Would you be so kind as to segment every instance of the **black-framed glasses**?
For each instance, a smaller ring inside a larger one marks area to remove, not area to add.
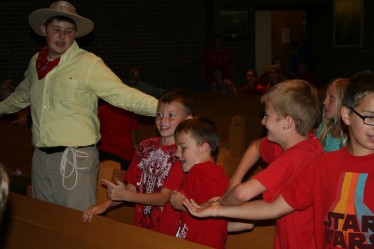
[[[374,126],[374,116],[364,116],[359,113],[351,107],[348,108],[351,110],[358,116],[363,120],[363,122],[365,125]]]

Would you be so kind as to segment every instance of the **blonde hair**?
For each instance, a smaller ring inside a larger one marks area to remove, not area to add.
[[[343,104],[342,103],[344,95],[344,92],[349,80],[348,78],[337,78],[329,83],[328,86],[332,85],[335,89],[336,95],[336,111],[334,119],[327,119],[323,114],[322,121],[322,127],[320,132],[319,139],[322,145],[324,145],[325,141],[329,135],[336,135],[339,140],[339,147],[341,148],[347,145],[348,141],[348,137],[345,131],[346,128],[340,117],[340,110]]]
[[[7,173],[3,165],[0,162],[0,224],[1,222],[3,213],[5,209],[7,201],[9,190],[9,178]]]
[[[294,119],[296,130],[300,135],[307,135],[313,128],[319,116],[319,99],[317,90],[306,81],[297,79],[284,81],[271,87],[261,98],[261,103],[271,102],[275,111],[280,117],[290,116]]]

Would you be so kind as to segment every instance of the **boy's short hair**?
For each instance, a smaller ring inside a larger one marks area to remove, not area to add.
[[[196,117],[182,121],[177,127],[175,131],[175,137],[182,133],[188,134],[195,140],[197,145],[201,145],[204,143],[208,143],[210,147],[210,152],[213,157],[217,155],[219,147],[219,133],[216,127],[214,122],[210,119],[206,117],[200,116],[196,116]]]
[[[372,71],[368,70],[369,71],[364,71],[357,73],[350,79],[348,84],[346,88],[345,89],[343,100],[343,106],[350,107],[354,108],[359,105],[364,98],[368,95],[374,93],[374,74]]]
[[[299,134],[304,136],[311,131],[318,119],[320,113],[319,106],[319,98],[317,90],[314,87],[304,80],[295,79],[293,80],[288,80],[277,84],[271,87],[261,98],[261,102],[264,103],[271,102],[275,111],[280,117],[284,117],[289,116],[293,118],[295,122],[296,130]]]
[[[159,100],[159,103],[169,103],[174,102],[172,101],[178,102],[183,105],[184,109],[186,115],[193,115],[192,110],[192,104],[193,106],[192,100],[187,94],[185,91],[181,90],[177,89],[179,90],[166,91],[163,95]]]

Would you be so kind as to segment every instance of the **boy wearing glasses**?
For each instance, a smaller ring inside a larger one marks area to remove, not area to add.
[[[313,206],[314,233],[316,242],[316,248],[373,248],[374,240],[374,114],[374,72],[364,71],[353,76],[345,90],[341,115],[343,122],[348,126],[349,134],[349,142],[348,146],[340,150],[323,154],[315,159],[294,181],[283,190],[281,195],[272,203],[261,201],[246,202],[240,206],[222,206],[217,203],[207,208],[201,207],[187,200],[185,204],[191,213],[199,217],[214,216],[261,220],[281,217],[296,210],[303,210]]]

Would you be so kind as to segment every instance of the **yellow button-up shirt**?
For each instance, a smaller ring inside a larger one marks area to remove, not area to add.
[[[70,48],[61,56],[59,64],[47,74],[45,78],[38,80],[36,65],[37,53],[33,56],[25,73],[25,78],[19,85],[13,94],[0,103],[0,114],[16,112],[30,105],[32,118],[32,142],[35,147],[71,146],[83,146],[95,144],[100,140],[99,123],[97,115],[98,97],[118,107],[143,115],[154,116],[157,108],[157,99],[141,92],[124,84],[105,64],[102,59],[80,48],[75,41]]]

